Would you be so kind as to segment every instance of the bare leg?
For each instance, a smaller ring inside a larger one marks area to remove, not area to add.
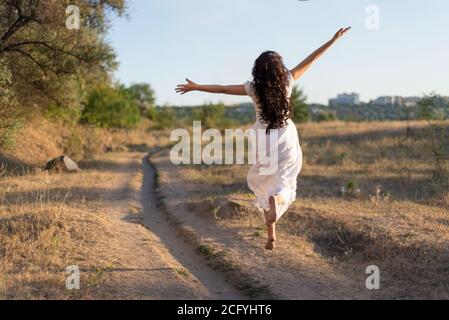
[[[273,250],[275,245],[276,238],[276,234],[275,227],[276,227],[275,223],[270,223],[272,224],[267,224],[267,228],[268,238],[265,247],[265,249],[269,250]]]
[[[282,204],[283,204],[283,197],[279,195],[273,195],[275,196],[270,196],[269,201],[269,209],[265,217],[266,217],[266,222],[269,223],[275,223],[277,220],[277,205]]]

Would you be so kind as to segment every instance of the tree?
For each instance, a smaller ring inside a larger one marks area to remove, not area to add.
[[[309,113],[308,107],[306,103],[306,97],[303,92],[302,89],[298,88],[298,86],[294,86],[292,90],[291,97],[291,101],[293,113],[293,120],[296,122],[306,122],[308,121],[310,116]]]
[[[126,89],[139,108],[142,115],[147,117],[151,120],[155,120],[155,94],[153,90],[149,84],[141,83],[143,84],[134,84],[127,88]]]
[[[122,88],[117,88],[105,87],[93,90],[89,96],[86,105],[81,114],[81,122],[85,124],[89,124],[97,126],[110,128],[114,127],[123,128],[131,128],[137,125],[141,121],[139,109],[132,98],[127,91]]]
[[[434,163],[433,180],[443,183],[446,187],[449,186],[449,173],[447,164],[449,159],[449,151],[447,142],[449,138],[449,126],[443,121],[433,121],[436,120],[443,120],[445,116],[441,108],[444,108],[446,103],[443,97],[433,93],[422,98],[418,103],[417,119],[428,120],[428,125],[422,138],[425,145],[430,152]]]
[[[429,94],[431,95],[426,96],[418,101],[417,112],[417,119],[424,120],[432,120],[436,118],[436,111],[435,109],[437,105],[438,96],[434,94]]]
[[[201,106],[193,112],[193,116],[194,120],[200,120],[202,127],[206,129],[211,128],[224,127],[222,126],[227,124],[224,118],[224,113],[225,107],[223,103],[214,104],[210,103]]]
[[[337,119],[336,114],[330,111],[320,111],[315,115],[315,119],[317,122],[334,121]]]
[[[156,129],[158,129],[173,128],[176,124],[177,123],[176,119],[176,115],[174,110],[173,107],[172,107],[168,105],[164,105],[166,106],[158,107],[156,110]]]
[[[37,106],[44,107],[50,101],[66,107],[79,108],[83,97],[84,89],[100,82],[108,82],[110,73],[116,66],[114,53],[104,39],[104,35],[108,24],[108,13],[113,12],[123,14],[125,7],[124,0],[76,0],[72,1],[62,0],[1,0],[0,5],[0,57],[13,77],[9,86],[16,96],[20,106]],[[66,9],[69,4],[78,6],[82,17],[80,30],[69,30],[66,26]]]

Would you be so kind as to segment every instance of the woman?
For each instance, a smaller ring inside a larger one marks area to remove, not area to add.
[[[276,172],[268,175],[259,173],[264,165],[257,161],[250,169],[247,176],[248,187],[254,192],[256,199],[255,204],[263,212],[267,228],[268,238],[265,246],[266,250],[273,250],[276,241],[275,224],[296,198],[296,187],[297,177],[301,169],[302,161],[302,153],[299,142],[296,127],[291,119],[292,114],[290,96],[294,81],[299,79],[311,65],[315,61],[342,36],[351,28],[340,28],[333,37],[290,71],[285,67],[281,56],[275,52],[271,51],[263,52],[256,60],[252,71],[253,81],[248,81],[241,85],[200,85],[187,79],[187,84],[177,85],[176,92],[183,94],[192,91],[200,91],[212,93],[220,93],[234,95],[249,95],[254,102],[256,114],[256,121],[252,129],[266,129],[266,144],[270,145],[270,137],[275,136],[278,155],[278,164]],[[276,135],[269,134],[276,129]]]

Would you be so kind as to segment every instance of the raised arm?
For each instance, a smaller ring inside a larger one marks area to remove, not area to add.
[[[302,76],[312,64],[314,62],[325,52],[341,37],[352,27],[342,28],[338,30],[331,40],[327,42],[322,46],[316,50],[294,68],[291,71],[292,77],[296,80]]]
[[[174,90],[182,95],[188,92],[193,91],[200,91],[212,93],[216,93],[232,95],[247,95],[244,85],[201,85],[194,82],[186,78],[187,83],[179,85]]]

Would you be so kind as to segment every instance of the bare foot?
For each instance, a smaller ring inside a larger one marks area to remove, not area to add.
[[[275,247],[275,239],[268,239],[266,243],[265,248],[267,250],[273,250]]]

